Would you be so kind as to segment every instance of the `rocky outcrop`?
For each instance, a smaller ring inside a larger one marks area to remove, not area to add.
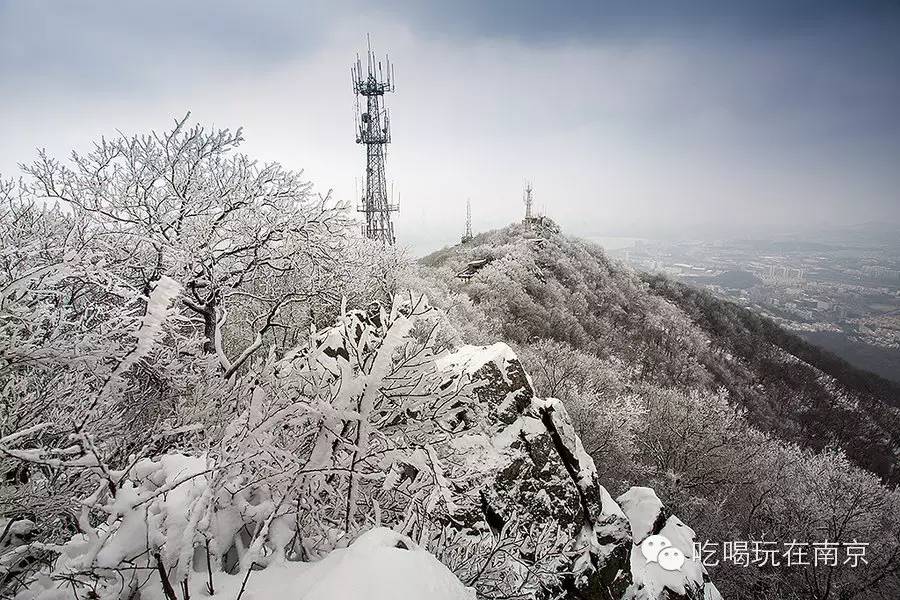
[[[439,523],[471,537],[488,535],[509,554],[510,564],[500,568],[514,573],[511,588],[533,590],[538,599],[566,597],[590,600],[700,600],[713,591],[700,564],[692,560],[695,533],[668,512],[650,488],[633,488],[615,501],[601,483],[593,459],[586,452],[561,400],[537,397],[527,373],[513,351],[504,342],[482,347],[464,346],[432,353],[432,343],[415,341],[411,351],[403,340],[413,340],[418,323],[430,323],[424,330],[433,332],[439,312],[421,307],[396,307],[389,315],[380,310],[349,312],[342,327],[321,334],[321,349],[339,365],[351,357],[395,348],[394,364],[380,384],[397,390],[398,381],[408,381],[430,407],[427,411],[417,403],[398,413],[381,433],[402,445],[414,441],[419,450],[391,462],[389,480],[382,488],[404,497],[430,489],[420,497],[429,499],[416,509],[430,523]],[[669,536],[671,546],[687,558],[678,570],[666,570],[657,562],[646,560],[640,546],[649,535]],[[403,506],[386,495],[378,497],[382,507]],[[427,355],[430,359],[411,362],[398,357]],[[405,520],[404,509],[393,513],[387,520]],[[385,406],[401,406],[406,400],[400,395]]]
[[[560,527],[570,541],[564,552],[567,559],[554,565],[559,575],[555,589],[544,589],[547,598],[563,593],[570,598],[598,599],[621,598],[698,600],[704,598],[707,578],[701,565],[691,559],[695,533],[668,512],[650,488],[634,488],[614,501],[600,482],[593,460],[585,451],[560,400],[537,398],[521,363],[504,343],[482,348],[466,346],[438,360],[438,368],[455,377],[469,378],[478,401],[472,405],[467,419],[471,426],[451,442],[451,447],[464,456],[464,464],[473,474],[471,487],[462,491],[457,503],[461,525],[473,527],[482,519],[496,532],[517,515],[525,515],[531,527]],[[648,564],[640,550],[641,541],[653,534],[667,535],[688,558],[677,572],[663,570],[659,564]]]
[[[616,499],[628,519],[634,550],[631,557],[631,568],[634,590],[634,598],[651,600],[659,598],[669,599],[674,598],[717,600],[721,598],[715,587],[710,581],[705,569],[699,561],[694,559],[695,532],[669,512],[652,489],[644,487],[633,487]],[[664,569],[658,561],[649,561],[639,549],[650,536],[662,536],[687,558],[679,570],[672,571]]]

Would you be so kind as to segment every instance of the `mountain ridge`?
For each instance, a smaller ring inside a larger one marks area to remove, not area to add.
[[[432,253],[419,261],[426,269],[449,284],[499,321],[503,339],[520,344],[543,337],[571,344],[603,357],[616,356],[640,368],[639,378],[669,385],[727,389],[733,401],[747,410],[752,423],[787,440],[818,451],[835,444],[844,449],[855,463],[896,484],[900,475],[897,465],[900,449],[900,385],[860,369],[785,330],[773,322],[729,302],[661,276],[642,275],[607,257],[601,246],[559,233],[555,227],[532,229],[520,224],[476,235],[472,241]],[[470,261],[486,259],[486,264],[467,281],[455,277]],[[502,307],[492,303],[503,296]]]

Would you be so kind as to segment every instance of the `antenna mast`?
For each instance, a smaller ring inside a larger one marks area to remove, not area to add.
[[[530,182],[526,182],[524,193],[524,201],[526,209],[525,216],[523,223],[530,224],[534,221],[533,216],[533,202],[532,193],[533,189]]]
[[[467,200],[466,207],[466,223],[465,232],[461,239],[462,243],[465,243],[469,241],[473,238],[472,230],[471,217],[471,204],[469,200]]]
[[[351,77],[356,100],[355,118],[357,129],[356,142],[366,146],[366,168],[364,189],[358,211],[366,214],[366,221],[363,232],[368,238],[377,240],[392,245],[396,242],[390,213],[398,210],[399,206],[388,198],[385,171],[386,145],[391,142],[389,116],[384,104],[383,94],[395,91],[393,68],[386,56],[384,63],[376,59],[367,35],[367,50],[365,66],[358,56],[355,63],[351,68]],[[365,111],[361,107],[361,98],[365,98]]]

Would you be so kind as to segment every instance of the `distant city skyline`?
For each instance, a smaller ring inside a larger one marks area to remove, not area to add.
[[[568,233],[586,236],[737,236],[812,231],[868,222],[887,228],[900,220],[900,4],[893,2],[758,2],[737,6],[717,2],[653,3],[570,2],[562,9],[550,2],[380,2],[233,2],[77,3],[0,0],[0,176],[17,177],[17,163],[32,161],[39,146],[64,159],[72,148],[84,151],[102,135],[162,130],[190,110],[193,121],[219,127],[244,127],[247,154],[304,171],[320,192],[333,188],[335,197],[354,205],[365,159],[355,142],[349,67],[370,32],[376,53],[389,54],[396,67],[397,92],[389,100],[393,136],[386,172],[402,202],[396,226],[397,241],[417,254],[457,242],[464,230],[466,198],[471,198],[473,230],[495,229],[521,217],[524,180],[533,181],[535,202]]]

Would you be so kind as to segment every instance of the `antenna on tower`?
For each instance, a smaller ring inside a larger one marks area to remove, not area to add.
[[[391,142],[389,114],[384,105],[383,95],[394,91],[393,68],[386,55],[384,63],[378,61],[372,48],[370,38],[367,33],[367,49],[365,65],[358,56],[351,68],[351,78],[356,99],[355,114],[356,142],[366,146],[366,167],[364,189],[357,210],[367,215],[363,233],[369,238],[393,245],[395,241],[394,231],[390,213],[399,210],[399,205],[392,202],[393,198],[388,196],[385,172],[386,145]],[[364,98],[365,106],[363,111],[360,98]]]
[[[469,241],[473,238],[472,230],[471,217],[471,203],[467,198],[466,207],[466,221],[465,232],[461,239],[462,243],[465,243]]]
[[[526,181],[524,193],[524,201],[526,209],[525,216],[523,223],[529,225],[534,222],[533,211],[533,200],[532,193],[533,189],[531,183]]]

